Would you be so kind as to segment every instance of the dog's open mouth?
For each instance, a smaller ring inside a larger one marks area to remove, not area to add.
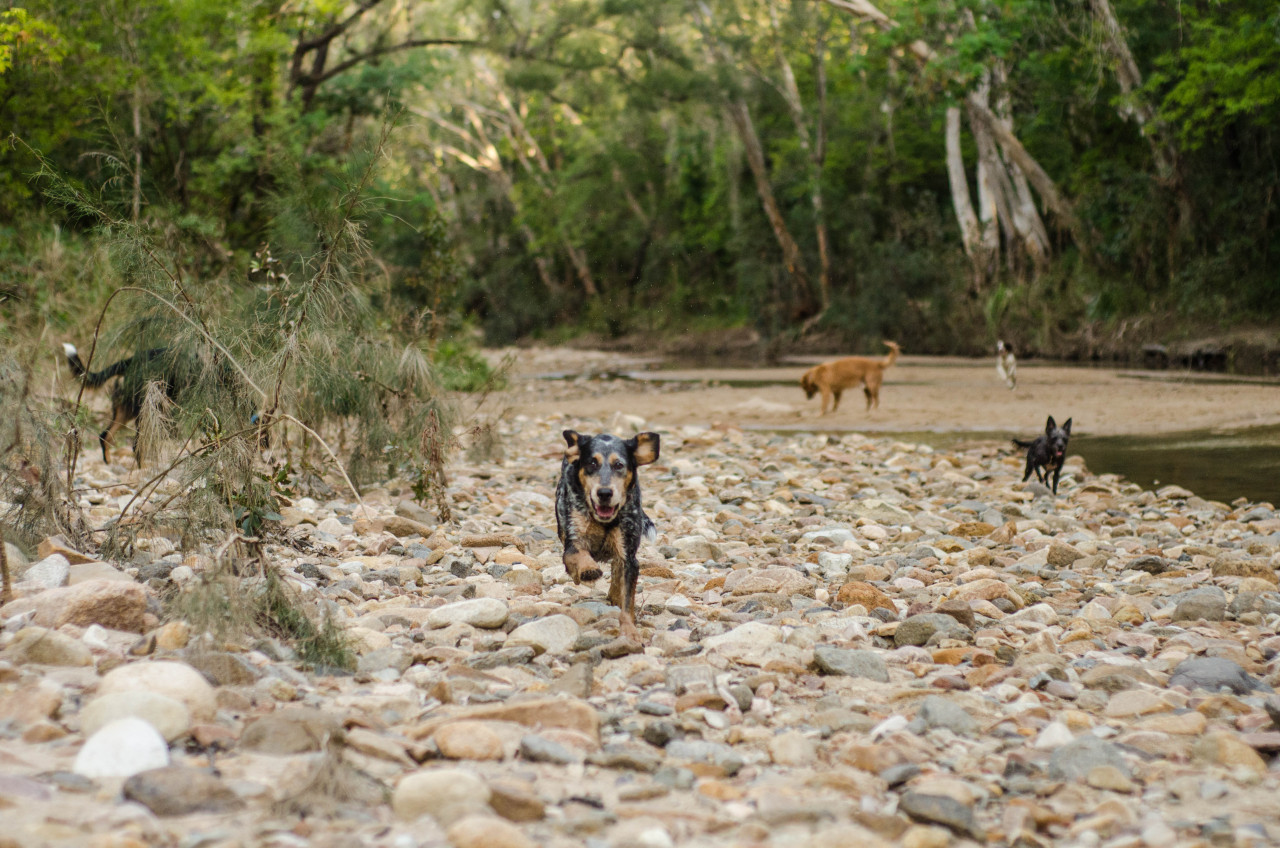
[[[593,508],[596,515],[601,521],[610,521],[615,517],[618,511],[617,507],[612,505],[605,505],[595,504]]]

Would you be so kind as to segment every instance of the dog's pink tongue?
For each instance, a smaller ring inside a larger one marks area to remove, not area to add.
[[[616,510],[614,507],[601,506],[597,508],[597,513],[599,517],[606,520],[612,518]]]

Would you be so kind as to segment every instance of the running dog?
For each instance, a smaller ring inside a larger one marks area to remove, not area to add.
[[[893,365],[900,353],[899,344],[887,340],[884,345],[889,348],[889,354],[882,359],[858,356],[844,358],[814,366],[801,377],[800,384],[809,400],[819,391],[822,395],[822,416],[837,409],[844,390],[862,383],[868,411],[878,406],[879,393],[884,370]]]
[[[1015,356],[1011,348],[1006,345],[1001,339],[997,341],[997,361],[996,366],[997,374],[1010,390],[1016,389],[1017,380],[1016,373],[1017,364]]]
[[[1016,445],[1027,449],[1026,468],[1022,482],[1026,482],[1034,470],[1039,482],[1048,486],[1048,473],[1052,471],[1052,491],[1056,495],[1059,480],[1071,431],[1072,419],[1068,418],[1062,427],[1058,427],[1052,415],[1047,418],[1045,432],[1032,441],[1013,439]]]
[[[115,377],[122,378],[111,387],[112,417],[108,428],[98,434],[104,462],[108,462],[112,443],[117,432],[139,416],[145,396],[147,384],[151,382],[161,382],[170,401],[175,399],[178,389],[174,364],[167,348],[153,348],[137,356],[125,358],[98,372],[89,372],[81,359],[75,346],[69,343],[62,344],[70,370],[87,388],[97,389]],[[136,434],[133,445],[135,456],[141,466],[141,458],[137,456],[137,439]]]
[[[597,563],[611,563],[609,602],[620,609],[620,636],[638,645],[641,640],[635,624],[635,597],[640,568],[636,557],[642,538],[656,539],[656,528],[643,510],[637,468],[657,461],[661,442],[657,433],[645,432],[626,440],[607,434],[589,436],[567,429],[563,433],[566,443],[555,499],[558,534],[564,548],[563,563],[574,583],[597,581],[603,574]]]

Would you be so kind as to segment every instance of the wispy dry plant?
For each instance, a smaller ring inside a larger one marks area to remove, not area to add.
[[[111,259],[121,284],[107,299],[86,349],[90,371],[131,355],[157,365],[144,378],[137,454],[148,459],[147,476],[118,519],[105,528],[104,547],[123,556],[145,535],[178,530],[183,548],[211,550],[232,534],[241,553],[257,554],[279,519],[280,498],[292,469],[263,460],[262,437],[281,439],[285,429],[303,433],[362,505],[356,481],[420,466],[427,458],[443,480],[452,413],[436,383],[432,366],[415,343],[395,337],[369,304],[366,278],[371,263],[364,235],[365,221],[379,214],[370,192],[391,131],[388,124],[365,155],[354,159],[346,172],[316,175],[296,164],[276,182],[291,188],[280,196],[268,243],[251,264],[252,286],[231,276],[192,281],[183,267],[183,247],[139,222],[111,212],[108,205],[65,181],[33,150],[48,195],[79,217],[94,222],[111,245]],[[271,568],[263,566],[267,617],[290,638],[323,644],[334,625],[308,617],[286,622],[300,607]],[[83,421],[82,386],[70,415],[67,440],[43,440],[45,447],[66,444],[65,456],[49,458],[49,471],[62,468],[68,490],[76,481]],[[342,426],[356,435],[350,455],[341,457],[322,433]],[[159,461],[162,445],[180,447],[167,463]],[[156,346],[166,349],[159,360],[145,354]],[[443,483],[435,493],[447,514]],[[441,438],[423,438],[429,425]],[[237,592],[229,591],[224,602],[233,604]]]
[[[32,542],[58,533],[74,544],[83,544],[87,535],[87,526],[83,515],[63,484],[59,474],[63,433],[71,420],[37,398],[32,389],[31,365],[7,356],[0,358],[0,519],[22,539]]]

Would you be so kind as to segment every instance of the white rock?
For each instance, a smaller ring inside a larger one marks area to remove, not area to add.
[[[88,739],[76,757],[73,768],[74,773],[93,778],[129,777],[144,771],[169,765],[169,751],[165,740],[151,724],[141,719],[130,717],[116,720],[102,727]]]
[[[841,545],[848,541],[856,542],[856,538],[851,530],[842,526],[832,526],[810,531],[803,534],[800,541],[810,543],[817,542]]]
[[[1046,603],[1039,603],[1010,615],[1003,621],[1007,622],[1030,621],[1046,625],[1056,624],[1058,620],[1058,613],[1052,606]]]
[[[320,521],[317,525],[317,530],[332,536],[339,537],[346,535],[350,532],[350,528],[335,517],[330,517]]]
[[[873,728],[870,733],[870,737],[875,740],[885,735],[905,729],[910,723],[906,716],[899,714],[895,714],[883,720]]]
[[[725,647],[761,647],[782,642],[783,634],[780,627],[752,621],[741,625],[725,633],[705,639],[703,643],[708,649],[713,650]]]
[[[848,553],[838,553],[825,551],[818,554],[818,565],[825,580],[831,581],[839,579],[846,575],[853,560],[853,555]]]
[[[434,629],[444,628],[457,623],[463,623],[480,628],[492,629],[501,627],[508,620],[509,612],[507,604],[497,598],[479,597],[450,603],[432,610],[427,617],[427,624]]]
[[[148,691],[174,698],[186,705],[194,721],[211,721],[216,711],[216,700],[213,688],[202,675],[193,668],[183,663],[171,661],[153,661],[133,663],[115,668],[104,676],[98,687],[98,697],[119,692]]]
[[[1079,617],[1089,620],[1110,620],[1112,616],[1110,611],[1098,601],[1094,600],[1086,604],[1081,609],[1079,613]]]
[[[95,623],[89,626],[85,631],[81,638],[84,643],[90,647],[102,650],[106,650],[110,648],[110,644],[108,640],[108,631],[100,625]]]
[[[686,615],[692,613],[692,603],[689,598],[681,594],[675,594],[668,598],[664,605],[666,610],[675,615]]]
[[[581,629],[575,620],[566,615],[558,614],[544,618],[536,619],[518,627],[509,633],[505,643],[507,647],[529,646],[534,648],[537,653],[563,654],[577,641]]]
[[[184,735],[190,730],[192,722],[190,711],[181,701],[155,692],[145,691],[114,692],[95,698],[80,711],[81,731],[90,736],[112,722],[127,718],[137,718],[146,721],[170,742]]]
[[[1036,749],[1045,750],[1052,750],[1073,741],[1074,735],[1066,725],[1054,720],[1044,727],[1037,737],[1033,745]]]
[[[22,582],[36,585],[45,589],[53,589],[69,585],[70,563],[63,555],[55,553],[31,565],[23,574],[21,578]]]
[[[400,820],[412,821],[428,813],[444,827],[469,815],[489,811],[490,789],[482,779],[471,771],[459,769],[432,769],[418,772],[404,777],[394,791],[391,803],[395,814]]]

